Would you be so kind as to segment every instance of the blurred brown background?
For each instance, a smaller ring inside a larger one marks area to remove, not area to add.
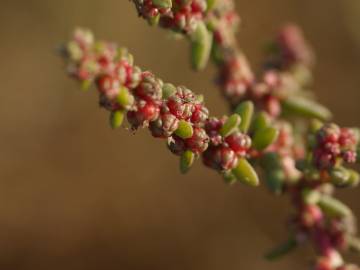
[[[206,94],[207,104],[214,114],[226,113],[226,108],[210,79],[214,73],[213,66],[201,73],[194,73],[188,68],[187,44],[169,39],[164,31],[148,27],[145,22],[137,18],[133,5],[127,0],[0,0],[0,76],[1,80],[0,103],[0,269],[13,270],[37,269],[66,270],[118,269],[129,270],[155,269],[159,270],[286,269],[306,269],[313,253],[306,247],[278,262],[268,263],[262,259],[263,252],[285,238],[284,222],[290,210],[285,198],[275,198],[263,188],[255,190],[238,185],[232,188],[225,186],[217,175],[199,164],[184,178],[177,170],[177,158],[168,153],[162,141],[154,140],[144,130],[132,135],[123,130],[114,132],[107,126],[107,114],[98,109],[95,92],[83,94],[64,73],[62,63],[55,54],[55,48],[62,41],[67,39],[75,26],[85,26],[94,30],[98,37],[115,41],[130,48],[140,66],[150,69],[163,78],[176,84],[184,84],[199,92]],[[360,125],[359,113],[360,81],[360,0],[238,0],[236,4],[244,22],[239,39],[255,68],[260,63],[262,46],[284,22],[295,21],[303,27],[318,54],[315,89],[322,101],[334,111],[337,121],[344,125]],[[340,192],[341,196],[360,217],[359,190]],[[359,263],[360,259],[354,256],[349,258]]]

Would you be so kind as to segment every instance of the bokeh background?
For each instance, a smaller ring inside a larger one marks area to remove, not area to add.
[[[176,157],[168,153],[162,141],[154,140],[143,130],[133,135],[123,130],[114,132],[108,127],[107,114],[97,108],[96,92],[84,93],[65,75],[62,62],[55,54],[56,45],[67,39],[75,26],[88,26],[101,38],[115,41],[130,48],[140,66],[151,70],[167,81],[188,86],[198,92],[206,95],[207,104],[213,113],[219,115],[226,112],[226,107],[212,83],[215,68],[209,67],[205,72],[195,73],[189,69],[186,42],[175,42],[161,29],[151,28],[143,21],[137,18],[133,5],[127,0],[1,0],[0,17],[0,124],[0,269],[13,270],[41,269],[63,270],[121,269],[126,270],[155,269],[159,270],[286,269],[306,269],[313,253],[306,247],[278,262],[269,263],[262,259],[263,252],[286,238],[284,223],[290,211],[286,198],[275,198],[263,188],[255,190],[243,186],[227,187],[215,173],[198,164],[186,177],[180,176]],[[360,75],[360,0],[237,0],[237,7],[243,18],[243,28],[238,38],[255,68],[261,63],[263,46],[284,22],[295,21],[303,27],[318,54],[315,89],[320,99],[334,111],[337,121],[344,125],[360,125]],[[341,191],[339,196],[352,206],[356,214],[360,217],[360,190]],[[352,256],[351,260],[360,263],[360,257]]]

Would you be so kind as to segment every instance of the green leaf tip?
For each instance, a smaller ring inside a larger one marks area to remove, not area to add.
[[[175,132],[176,135],[183,139],[187,139],[192,137],[193,135],[193,129],[192,125],[188,122],[184,120],[181,120],[179,123],[178,129]]]
[[[244,133],[248,133],[247,132],[250,126],[254,111],[254,106],[253,102],[249,101],[246,101],[241,103],[236,107],[235,112],[236,113],[239,115],[240,115],[242,121],[241,122],[239,126],[239,130]]]
[[[168,83],[165,83],[162,88],[162,96],[164,99],[168,99],[170,96],[174,95],[176,91],[176,87],[172,84]]]
[[[241,122],[241,119],[239,115],[235,114],[234,114],[229,117],[220,130],[220,134],[224,137],[226,137],[230,135],[238,130],[238,127]]]
[[[349,207],[337,199],[327,195],[322,195],[320,199],[318,204],[323,210],[327,215],[335,217],[343,217],[352,216],[352,212]]]
[[[159,8],[172,8],[172,0],[152,0],[153,5]]]
[[[124,120],[125,113],[122,111],[118,110],[111,113],[110,118],[110,124],[113,129],[120,128]]]
[[[331,119],[332,115],[332,113],[324,106],[320,104],[315,101],[302,97],[295,96],[297,97],[290,97],[283,101],[282,103],[284,111],[293,114],[304,117],[311,118],[316,118],[320,120],[325,121]]]
[[[192,65],[195,70],[201,70],[205,68],[208,62],[210,56],[212,44],[212,35],[208,30],[206,26],[203,22],[199,22],[197,27],[191,38],[191,61]]]
[[[330,172],[331,179],[333,184],[337,186],[343,186],[348,184],[349,180],[351,175],[349,170],[348,170],[342,166],[336,166],[338,167],[334,167]]]
[[[261,130],[267,128],[270,124],[270,118],[268,114],[266,112],[262,111],[255,115],[254,120],[253,120],[250,128],[252,133],[253,131],[254,133],[258,130]]]
[[[266,127],[268,128],[261,129],[256,131],[253,138],[253,147],[258,150],[264,150],[277,140],[279,133],[278,129],[277,129],[273,127]]]
[[[237,165],[232,171],[233,174],[239,182],[249,185],[254,187],[259,185],[260,183],[258,176],[252,165],[245,159],[241,158],[238,163]]]
[[[181,155],[180,160],[180,172],[184,174],[188,172],[192,166],[195,160],[195,155],[192,151],[188,150]]]
[[[123,107],[124,108],[125,108],[132,105],[134,102],[134,98],[130,93],[128,88],[123,86],[121,87],[120,87],[118,96],[117,97],[117,103]]]

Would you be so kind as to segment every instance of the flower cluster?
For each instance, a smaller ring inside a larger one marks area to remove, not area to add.
[[[196,29],[198,21],[202,21],[206,14],[208,7],[207,0],[178,0],[174,1],[168,0],[133,0],[136,6],[140,15],[149,21],[150,24],[155,24],[159,23],[162,27],[169,28],[176,31],[186,33],[190,33]]]
[[[323,184],[319,183],[315,184],[307,181],[301,181],[296,185],[288,188],[296,211],[296,213],[291,220],[295,241],[298,244],[307,240],[312,242],[320,256],[315,263],[315,270],[329,270],[358,269],[355,265],[345,264],[339,252],[358,248],[358,243],[355,237],[356,233],[356,225],[354,217],[350,209],[342,203],[333,197],[333,188],[328,184]]]
[[[132,56],[123,49],[118,49],[115,45],[105,42],[95,42],[90,32],[78,28],[75,33],[73,41],[68,43],[65,50],[69,63],[69,73],[81,82],[95,82],[99,93],[101,106],[112,112],[114,125],[120,125],[119,117],[126,115],[131,128],[148,127],[154,137],[168,138],[173,152],[180,154],[189,149],[198,155],[207,149],[209,139],[203,127],[209,115],[208,109],[204,106],[201,96],[197,96],[190,90],[182,86],[176,87],[170,84],[165,84],[149,71],[143,71],[133,64]],[[176,146],[172,145],[177,142]]]
[[[303,90],[304,86],[308,86],[311,81],[311,69],[313,61],[313,54],[304,37],[300,29],[294,25],[285,25],[280,31],[275,41],[272,45],[273,49],[269,53],[266,60],[262,77],[257,81],[249,86],[246,92],[245,98],[251,99],[271,116],[277,118],[283,112],[284,106],[291,110],[298,109],[299,103],[295,98],[299,97],[303,110],[310,111],[311,117],[322,118],[327,118],[327,115],[321,115],[312,111],[321,106],[312,101],[311,103],[301,97],[306,94]],[[292,103],[288,101],[289,97],[294,101]],[[299,109],[295,112],[299,114]]]
[[[210,138],[211,145],[204,154],[203,159],[204,164],[209,167],[221,171],[229,171],[233,169],[237,166],[239,158],[246,157],[251,147],[252,142],[249,136],[240,132],[239,130],[235,130],[224,134],[223,129],[228,119],[225,117],[221,119],[212,118],[207,121],[205,128]]]
[[[134,64],[132,56],[126,51],[108,42],[95,41],[91,32],[81,29],[75,32],[73,40],[66,45],[64,51],[68,64],[68,72],[86,88],[95,83],[99,93],[100,105],[112,113],[110,118],[112,127],[120,127],[125,117],[132,130],[147,126],[153,137],[166,139],[169,150],[180,157],[180,168],[182,172],[188,171],[196,158],[201,156],[204,164],[222,174],[227,182],[239,181],[254,186],[260,183],[252,164],[257,164],[270,190],[277,194],[289,194],[295,210],[291,223],[292,238],[286,245],[270,254],[268,258],[275,258],[308,239],[316,249],[318,256],[314,270],[359,270],[357,266],[345,263],[339,252],[350,250],[360,250],[360,241],[355,237],[356,231],[355,219],[350,209],[334,197],[334,187],[358,186],[360,177],[356,171],[342,166],[359,160],[359,132],[352,128],[340,128],[334,124],[326,124],[316,121],[309,125],[309,130],[304,129],[304,121],[297,118],[311,118],[327,121],[332,117],[328,109],[314,101],[311,94],[305,90],[311,82],[311,70],[314,63],[314,56],[300,29],[292,24],[282,28],[267,54],[261,77],[255,78],[247,59],[238,46],[235,35],[241,19],[235,11],[234,0],[132,0],[141,16],[151,23],[184,35],[191,41],[192,64],[195,69],[205,68],[209,57],[218,65],[218,83],[234,114],[220,118],[210,117],[208,109],[204,105],[202,97],[185,87],[165,83],[149,71],[143,71]],[[308,148],[304,144],[308,136]]]
[[[346,128],[341,128],[335,124],[325,124],[316,134],[316,140],[314,150],[313,149],[314,164],[318,169],[323,170],[331,169],[336,165],[344,162],[347,163],[355,163],[357,158],[357,153],[356,152],[359,141],[359,134],[354,129]]]
[[[221,173],[231,173],[239,164],[240,159],[245,159],[250,149],[252,141],[246,133],[247,128],[240,130],[240,124],[248,126],[253,109],[252,104],[241,104],[239,113],[219,119],[215,118],[209,118],[209,111],[204,105],[202,97],[193,93],[190,89],[183,86],[176,87],[170,83],[165,83],[149,71],[143,71],[138,67],[134,65],[132,56],[125,50],[117,47],[113,44],[102,41],[95,41],[91,33],[83,29],[76,29],[73,40],[65,46],[64,54],[67,58],[69,74],[88,88],[94,82],[99,93],[100,106],[111,112],[110,121],[113,128],[121,127],[125,117],[133,131],[141,127],[147,127],[151,133],[153,137],[167,139],[169,150],[180,157],[181,169],[184,173],[191,167],[195,158],[202,155],[205,164]],[[250,164],[243,160],[243,168],[252,174],[252,180],[251,184],[255,185],[258,181]],[[237,180],[246,178],[237,170]],[[266,141],[267,147],[272,141]],[[244,117],[243,122],[240,116]]]

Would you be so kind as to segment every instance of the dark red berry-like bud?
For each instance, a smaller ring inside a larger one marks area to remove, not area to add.
[[[179,120],[173,115],[169,113],[168,113],[161,115],[157,120],[150,123],[150,129],[154,137],[158,137],[165,138],[170,136],[175,132],[179,125]]]
[[[212,146],[204,153],[203,157],[203,161],[205,165],[212,168],[216,170],[223,171],[231,170],[232,169],[237,165],[238,159],[234,151],[227,147],[221,146]]]
[[[194,130],[193,136],[191,138],[187,139],[186,140],[186,145],[188,149],[195,153],[199,153],[198,154],[203,152],[208,148],[209,138],[204,129],[195,127]]]
[[[251,141],[250,137],[246,135],[239,132],[237,132],[225,138],[225,141],[234,152],[239,156],[240,156],[244,157],[251,146]]]
[[[202,124],[208,119],[209,113],[208,109],[201,104],[196,104],[195,107],[194,111],[192,114],[191,118],[191,122],[196,125],[200,125]]]
[[[327,124],[322,127],[317,133],[316,137],[317,141],[317,144],[314,150],[314,158],[315,164],[318,168],[323,169],[328,169],[335,165],[337,160],[343,161],[348,163],[352,163],[356,162],[356,149],[358,142],[356,137],[354,133],[351,129],[344,128],[340,129],[337,125],[333,124]]]
[[[127,116],[129,122],[132,126],[135,129],[139,127],[147,124],[152,121],[154,121],[158,118],[160,110],[158,106],[151,102],[139,102],[136,107],[137,107],[137,111],[129,111]]]
[[[119,85],[113,77],[109,75],[104,75],[100,77],[99,77],[96,82],[99,92],[105,94],[105,96],[108,92],[117,87],[119,87]]]
[[[184,152],[185,152],[187,148],[184,140],[179,137],[175,135],[171,137],[170,137],[168,141],[168,147],[172,153],[177,154],[175,155],[180,155]]]
[[[167,105],[171,113],[175,115],[177,118],[186,120],[191,118],[192,114],[195,110],[196,98],[194,94],[188,89],[184,87],[178,87],[176,92],[174,95],[170,96],[167,102]]]
[[[134,89],[134,93],[138,98],[143,99],[147,101],[157,101],[161,100],[162,96],[162,91],[161,86],[162,88],[162,83],[160,80],[156,79],[154,75],[150,73],[143,73],[143,78],[140,84]]]

